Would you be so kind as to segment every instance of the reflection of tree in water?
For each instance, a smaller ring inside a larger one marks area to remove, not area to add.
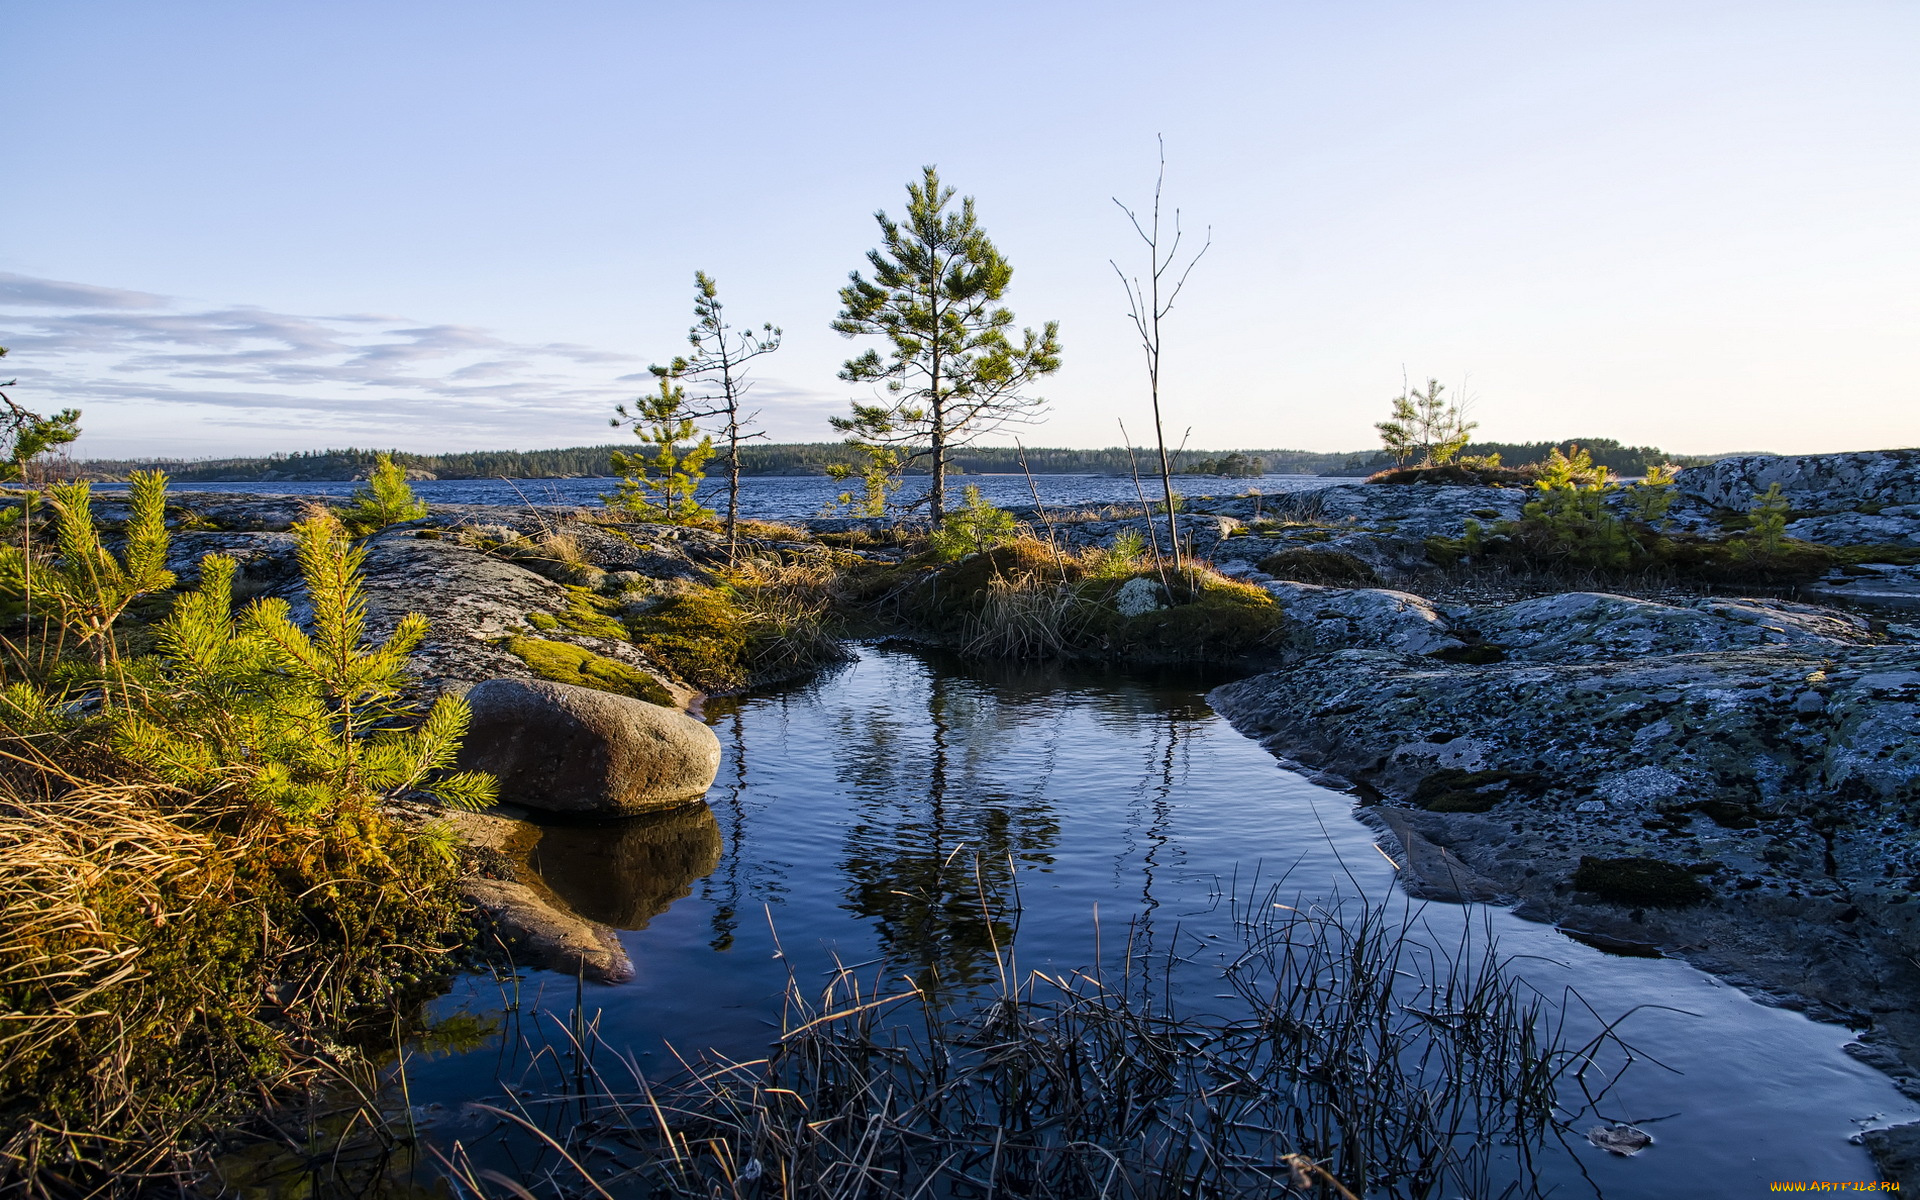
[[[842,870],[848,880],[847,909],[874,921],[886,954],[923,980],[971,983],[988,975],[993,946],[1010,944],[1016,864],[1049,864],[1060,826],[1043,792],[1051,767],[1053,742],[1045,733],[1043,764],[1033,772],[1024,796],[996,788],[989,769],[1010,737],[1034,732],[1024,729],[1041,710],[999,703],[974,684],[923,668],[920,675],[927,692],[925,725],[873,709],[841,712],[837,777],[851,790],[857,818],[846,836]]]
[[[549,886],[579,915],[623,930],[639,930],[691,891],[693,882],[715,870],[721,856],[721,834],[713,813],[706,803],[697,803],[607,824],[547,827],[531,853],[531,863]]]
[[[1151,971],[1155,959],[1154,916],[1160,902],[1154,891],[1160,872],[1184,861],[1184,855],[1169,833],[1175,810],[1172,797],[1177,785],[1185,779],[1188,747],[1184,729],[1198,715],[1191,709],[1168,707],[1153,713],[1164,725],[1152,728],[1145,750],[1145,771],[1128,807],[1129,818],[1123,834],[1123,850],[1115,859],[1116,879],[1124,875],[1128,858],[1139,855],[1141,909],[1136,921],[1134,943],[1144,970]]]
[[[722,859],[721,870],[709,877],[702,894],[713,903],[711,923],[714,934],[709,946],[718,952],[732,948],[738,926],[740,901],[744,888],[742,872],[747,857],[740,852],[746,835],[747,816],[744,795],[748,786],[747,759],[743,716],[740,708],[735,706],[726,724],[730,755],[730,778],[709,792],[708,798],[724,828],[726,844],[734,850]]]

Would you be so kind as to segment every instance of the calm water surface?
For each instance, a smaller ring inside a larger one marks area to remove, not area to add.
[[[551,829],[539,850],[542,872],[582,913],[617,926],[638,970],[635,983],[586,990],[606,1040],[666,1075],[672,1046],[756,1058],[765,1052],[790,963],[806,978],[837,956],[895,974],[984,982],[995,968],[977,889],[1021,910],[1018,926],[990,932],[1013,943],[1021,968],[1075,969],[1092,963],[1096,910],[1108,954],[1128,933],[1147,958],[1174,948],[1205,963],[1207,943],[1231,932],[1221,894],[1261,873],[1308,898],[1393,895],[1392,869],[1344,797],[1289,773],[1210,711],[1202,698],[1208,680],[972,666],[902,648],[862,647],[859,661],[804,686],[719,705],[707,714],[727,753],[708,807],[617,827]],[[1451,945],[1468,921],[1491,930],[1523,982],[1558,1001],[1571,989],[1601,1018],[1627,1017],[1620,1032],[1644,1057],[1578,1130],[1604,1119],[1639,1121],[1658,1141],[1637,1159],[1616,1159],[1583,1144],[1549,1151],[1547,1173],[1565,1195],[1684,1197],[1763,1195],[1772,1179],[1873,1179],[1867,1156],[1847,1139],[1865,1124],[1915,1119],[1916,1111],[1884,1077],[1841,1054],[1848,1032],[1759,1004],[1676,961],[1611,957],[1495,908],[1405,905],[1426,936]],[[411,1093],[428,1120],[497,1089],[498,1046],[470,1054],[414,1060]],[[517,983],[523,1008],[565,1012],[574,1002],[575,980],[531,971]],[[472,978],[437,1004],[437,1013],[498,1011],[505,995],[496,983]],[[1173,982],[1204,1010],[1218,977],[1198,968]],[[1571,1025],[1589,1031],[1596,1023],[1578,1004]],[[429,1135],[448,1142],[461,1131],[452,1120]]]

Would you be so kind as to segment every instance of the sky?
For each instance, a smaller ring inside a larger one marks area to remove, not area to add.
[[[0,0],[7,69],[0,95],[0,340],[16,403],[84,410],[79,456],[218,456],[353,445],[422,451],[560,446],[611,441],[610,412],[685,344],[696,268],[715,275],[732,318],[783,327],[785,346],[760,364],[755,400],[777,440],[829,440],[826,417],[872,395],[836,374],[864,345],[831,331],[841,288],[926,163],[967,196],[1015,272],[1007,300],[1021,326],[1060,321],[1064,367],[1040,386],[1048,419],[1020,435],[1029,445],[1108,446],[1150,427],[1144,367],[1114,264],[1138,274],[1145,254],[1115,202],[1148,204],[1164,138],[1167,197],[1191,237],[1212,240],[1165,328],[1163,387],[1170,437],[1200,448],[1362,449],[1405,379],[1441,378],[1493,441],[1607,436],[1682,453],[1839,451],[1920,444],[1920,10],[1914,0],[1630,0],[1002,3],[523,3]]]

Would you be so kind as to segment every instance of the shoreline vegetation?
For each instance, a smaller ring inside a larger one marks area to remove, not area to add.
[[[177,486],[200,482],[352,481],[366,478],[384,453],[416,479],[474,479],[619,478],[613,455],[627,452],[629,445],[609,444],[546,450],[460,452],[429,454],[346,448],[282,454],[191,459],[88,459],[48,464],[55,475],[103,482],[123,480],[131,471],[164,470]],[[1242,477],[1265,473],[1361,477],[1395,466],[1395,459],[1383,451],[1327,452],[1280,449],[1247,449],[1230,451],[1172,450],[1174,473]],[[1087,474],[1127,476],[1152,448],[1065,449],[970,446],[950,452],[950,470],[957,474]],[[1623,477],[1640,476],[1654,464],[1699,465],[1723,456],[1676,456],[1652,447],[1625,446],[1611,439],[1595,438],[1543,443],[1472,443],[1462,452],[1471,456],[1497,455],[1514,466],[1546,461],[1553,449],[1586,448],[1596,463]],[[836,468],[865,470],[867,458],[844,442],[800,443],[746,443],[738,447],[742,476],[826,476]]]

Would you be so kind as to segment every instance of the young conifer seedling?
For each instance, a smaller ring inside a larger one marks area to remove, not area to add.
[[[380,453],[365,487],[358,489],[350,496],[351,504],[340,513],[340,521],[357,536],[365,536],[397,523],[419,519],[427,515],[427,505],[415,496],[407,480],[405,470],[393,462],[390,454]]]

